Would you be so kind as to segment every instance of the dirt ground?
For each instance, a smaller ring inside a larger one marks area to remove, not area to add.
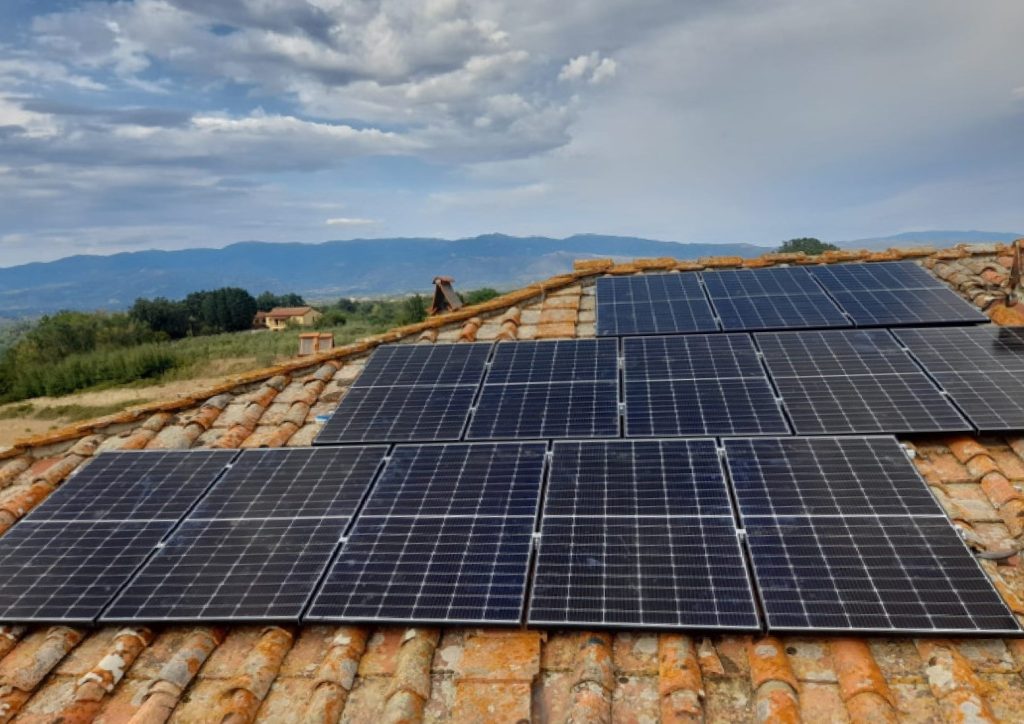
[[[229,375],[173,382],[143,387],[135,386],[85,392],[59,397],[40,397],[0,407],[0,415],[6,409],[22,405],[31,404],[33,411],[22,417],[7,419],[0,418],[0,449],[10,446],[18,439],[37,435],[94,417],[110,413],[109,408],[122,403],[126,406],[190,395],[224,381]],[[44,408],[75,406],[82,408],[96,408],[96,413],[74,418],[60,417],[40,419],[35,416]]]

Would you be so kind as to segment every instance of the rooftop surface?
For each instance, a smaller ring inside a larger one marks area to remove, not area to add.
[[[609,632],[330,626],[279,627],[186,625],[153,627],[0,626],[0,722],[377,721],[694,721],[1020,721],[1024,710],[1024,640],[709,636],[628,631]],[[1024,303],[1006,307],[1004,284],[1011,261],[1008,246],[980,245],[941,251],[922,249],[875,253],[833,252],[817,257],[775,254],[756,259],[712,258],[691,262],[652,258],[619,265],[603,259],[577,262],[576,270],[490,301],[309,358],[246,375],[199,396],[150,405],[24,441],[0,453],[0,532],[9,528],[94,455],[104,450],[214,448],[309,445],[320,427],[315,418],[334,409],[376,345],[387,342],[436,343],[594,336],[594,280],[600,275],[794,264],[914,259],[1002,324],[1024,324]],[[1005,551],[1019,546],[1024,529],[1024,436],[998,437],[944,436],[903,441],[916,450],[915,464],[970,545],[978,550]],[[1018,555],[981,563],[1019,620],[1024,621],[1024,568]]]

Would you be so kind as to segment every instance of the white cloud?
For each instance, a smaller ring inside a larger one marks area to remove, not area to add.
[[[617,62],[609,57],[602,58],[596,50],[588,54],[576,56],[567,62],[561,69],[558,75],[558,81],[574,81],[586,79],[591,83],[596,84],[609,79],[615,76],[617,69]]]
[[[329,226],[341,226],[345,227],[350,226],[360,226],[376,224],[376,220],[367,218],[351,217],[335,217],[326,219],[325,223]]]

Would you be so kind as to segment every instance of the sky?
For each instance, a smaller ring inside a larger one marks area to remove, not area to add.
[[[922,229],[1024,230],[1024,70],[1020,42],[1024,5],[1020,0],[549,0],[127,0],[116,2],[4,0],[0,3],[0,266],[92,253],[225,245],[240,240],[297,241],[403,236],[463,237],[493,232],[521,235],[620,234],[679,241],[775,243],[798,235],[840,240]]]

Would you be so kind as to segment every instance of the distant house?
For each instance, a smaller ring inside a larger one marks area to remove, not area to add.
[[[267,328],[267,321],[268,311],[257,311],[257,312],[253,320],[253,329],[263,329]]]
[[[323,316],[320,312],[309,306],[301,307],[277,307],[266,313],[265,322],[266,327],[274,331],[284,330],[290,323],[302,326],[310,326]]]

